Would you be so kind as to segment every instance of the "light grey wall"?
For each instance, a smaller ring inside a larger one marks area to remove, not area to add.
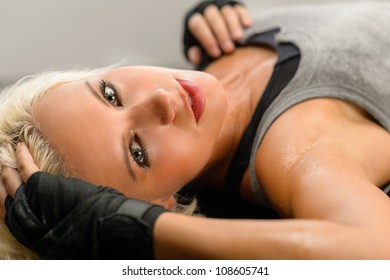
[[[173,67],[188,67],[181,53],[180,37],[182,30],[183,13],[190,7],[199,0],[62,0],[0,0],[0,83],[17,79],[25,75],[48,69],[60,69],[72,67],[100,67],[119,62],[125,59],[132,64],[149,64]],[[306,2],[322,2],[326,0],[243,0],[250,10],[264,9],[273,6]],[[357,0],[343,0],[352,2]]]

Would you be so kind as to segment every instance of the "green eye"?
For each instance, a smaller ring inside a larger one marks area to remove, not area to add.
[[[144,156],[143,151],[141,147],[137,147],[136,144],[133,144],[133,147],[129,148],[131,149],[131,153],[134,159],[138,164],[143,165],[144,165]]]
[[[103,94],[104,98],[112,104],[115,105],[117,104],[117,100],[115,92],[111,88],[107,87],[106,87],[104,92]]]
[[[144,168],[149,167],[148,155],[139,137],[135,134],[134,134],[132,138],[130,143],[129,148],[131,155],[136,163],[141,167]]]
[[[101,92],[102,94],[105,99],[111,104],[115,106],[121,106],[121,105],[118,98],[117,92],[115,86],[111,83],[103,80],[100,82]]]

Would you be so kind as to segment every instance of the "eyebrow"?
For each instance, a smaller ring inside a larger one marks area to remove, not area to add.
[[[136,181],[138,180],[138,179],[131,165],[131,163],[128,154],[128,145],[126,140],[124,136],[122,139],[122,143],[124,159],[125,164],[132,178]],[[91,85],[89,82],[90,81],[85,81],[85,84],[86,86],[93,95],[95,97],[106,106],[111,106],[108,104],[102,99],[100,94],[96,92],[96,91]]]
[[[86,83],[85,84],[88,89],[93,95],[95,97],[101,102],[105,105],[108,106],[110,106],[102,97],[91,85],[88,80],[84,82]]]

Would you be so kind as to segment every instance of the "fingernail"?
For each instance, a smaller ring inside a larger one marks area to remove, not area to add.
[[[232,34],[233,39],[236,40],[240,40],[243,36],[243,32],[240,30],[235,30]]]
[[[193,47],[189,49],[188,54],[189,59],[193,64],[198,65],[200,62],[200,54],[201,56],[199,49],[197,47]]]
[[[245,27],[249,27],[252,26],[253,22],[252,20],[253,19],[247,18],[243,20],[243,24]]]
[[[223,44],[223,48],[225,52],[229,52],[233,51],[234,47],[233,43],[230,41],[228,41]]]
[[[25,146],[24,142],[18,142],[16,145],[16,147],[17,149],[22,147],[24,144]]]
[[[217,57],[221,55],[221,50],[220,52],[219,48],[215,47],[210,50],[210,55],[214,57]]]

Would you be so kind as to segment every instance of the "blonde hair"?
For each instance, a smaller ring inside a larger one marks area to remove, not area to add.
[[[53,71],[41,73],[33,76],[29,76],[22,79],[12,86],[3,90],[0,95],[0,163],[4,165],[16,168],[15,152],[15,147],[18,142],[22,142],[26,143],[36,163],[41,170],[54,174],[58,174],[71,175],[69,170],[65,166],[64,161],[54,150],[41,133],[34,122],[34,118],[32,112],[32,108],[41,97],[51,89],[61,84],[86,78],[95,75],[105,69],[78,71]],[[0,222],[0,259],[35,259],[37,256],[14,239],[3,222]]]
[[[38,167],[42,170],[52,174],[60,174],[72,176],[71,170],[67,168],[65,162],[51,146],[40,131],[36,124],[32,113],[32,109],[36,103],[41,97],[52,89],[62,84],[87,78],[112,68],[112,67],[93,70],[77,71],[56,71],[46,72],[32,76],[25,77],[12,86],[2,91],[0,95],[0,164],[16,168],[15,152],[15,147],[18,142],[22,142],[26,143]],[[4,223],[0,221],[0,259],[37,259],[38,257],[31,251],[23,246],[13,237]],[[185,205],[178,203],[172,211],[190,215],[194,213],[197,207],[195,198],[191,203]]]

